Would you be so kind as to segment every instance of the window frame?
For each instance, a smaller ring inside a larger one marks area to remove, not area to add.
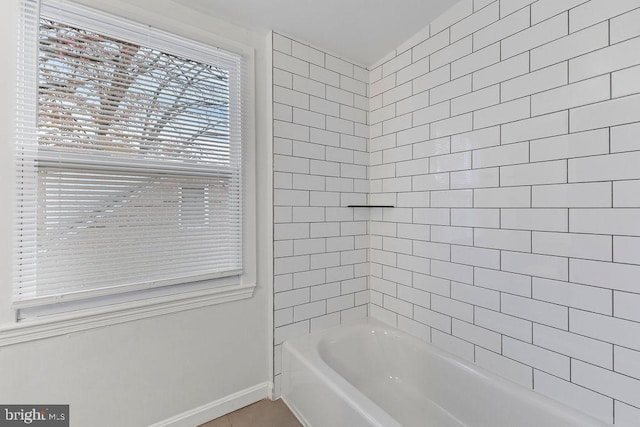
[[[185,56],[185,52],[166,48],[158,45],[145,43],[139,36],[146,30],[149,39],[160,35],[167,40],[178,40],[183,44],[194,46],[187,56],[197,60],[201,48],[227,51],[241,55],[243,60],[241,107],[247,111],[243,114],[242,139],[243,160],[242,169],[242,234],[243,271],[241,275],[195,281],[117,294],[93,297],[89,299],[65,302],[63,297],[56,303],[36,307],[22,308],[14,307],[17,322],[39,323],[53,321],[68,321],[89,316],[109,316],[115,324],[121,316],[127,317],[133,310],[144,317],[143,313],[154,315],[162,314],[163,310],[174,311],[251,297],[256,286],[256,258],[255,195],[254,168],[249,166],[254,163],[255,142],[254,93],[254,52],[252,48],[207,34],[206,41],[197,41],[193,38],[175,34],[87,7],[66,2],[48,0],[39,6],[55,10],[55,14],[46,13],[47,17],[51,17],[71,25],[96,31],[93,25],[86,25],[86,21],[104,21],[117,27],[119,31],[99,30],[100,34],[154,48],[170,54]],[[22,0],[22,3],[38,3],[33,0]]]

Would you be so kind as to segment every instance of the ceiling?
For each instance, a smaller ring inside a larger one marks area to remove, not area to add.
[[[316,46],[366,67],[371,66],[454,4],[458,0],[173,0],[198,11],[255,31],[263,31],[274,30]]]

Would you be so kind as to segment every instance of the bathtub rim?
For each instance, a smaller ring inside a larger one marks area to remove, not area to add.
[[[284,342],[282,349],[283,354],[282,375],[284,376],[288,364],[285,360],[286,351],[292,354],[301,363],[314,374],[319,377],[323,384],[340,397],[351,407],[369,422],[374,427],[403,427],[393,417],[336,371],[322,358],[318,349],[318,345],[325,336],[347,329],[361,328],[365,325],[370,324],[380,327],[386,327],[390,326],[374,319],[366,318],[352,321],[291,339]],[[281,398],[289,408],[305,426],[312,426],[295,406],[288,401],[283,378]]]

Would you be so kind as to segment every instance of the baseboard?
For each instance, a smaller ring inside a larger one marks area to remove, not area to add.
[[[266,382],[250,387],[222,398],[212,402],[182,413],[157,423],[151,425],[150,427],[194,427],[202,424],[268,397],[270,389],[272,386],[272,382]]]

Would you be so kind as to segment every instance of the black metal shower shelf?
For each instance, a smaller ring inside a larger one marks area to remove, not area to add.
[[[393,208],[396,206],[392,205],[349,205],[346,207],[355,208]]]

